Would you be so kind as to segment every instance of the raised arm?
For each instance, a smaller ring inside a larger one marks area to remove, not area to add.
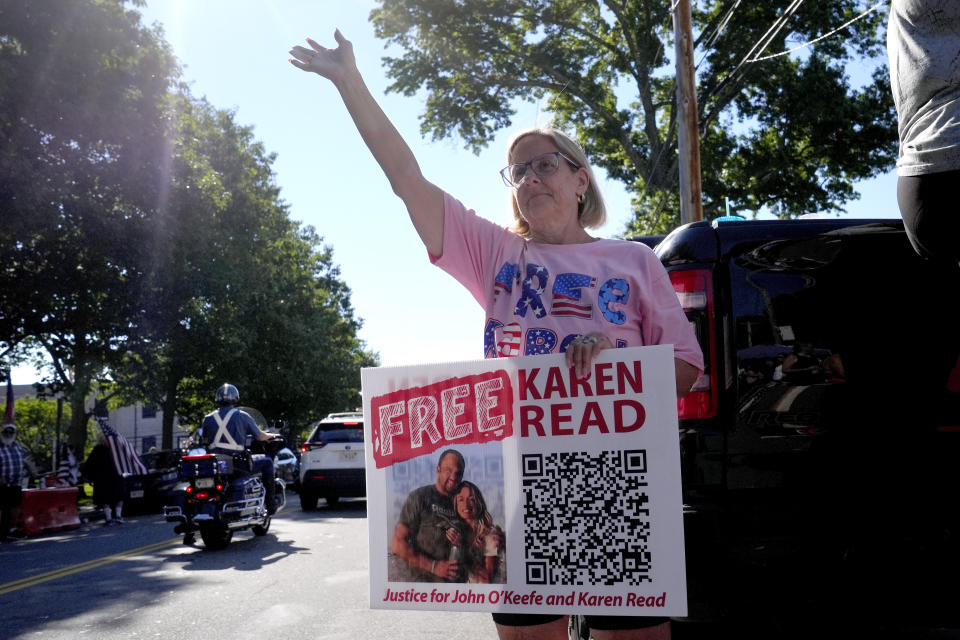
[[[411,150],[370,93],[356,66],[352,45],[337,29],[334,35],[338,45],[335,49],[324,48],[311,39],[307,39],[310,48],[295,46],[290,50],[291,64],[305,71],[317,73],[333,82],[364,141],[389,180],[394,192],[403,200],[411,219],[427,250],[436,258],[442,256],[443,224],[443,194],[440,189],[425,179]]]

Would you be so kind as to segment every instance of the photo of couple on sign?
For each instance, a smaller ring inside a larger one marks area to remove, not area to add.
[[[388,519],[394,526],[389,548],[388,579],[392,582],[474,583],[506,583],[505,548],[506,535],[497,522],[503,523],[503,468],[500,442],[463,447],[470,455],[470,476],[474,481],[463,480],[468,462],[459,449],[447,449],[437,454],[423,456],[392,465],[393,512]],[[478,484],[482,484],[487,494],[486,499]]]

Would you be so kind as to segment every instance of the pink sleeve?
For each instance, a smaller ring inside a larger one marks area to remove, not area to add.
[[[647,293],[641,299],[642,330],[645,344],[673,344],[675,357],[695,366],[702,375],[704,368],[704,361],[702,352],[693,329],[677,299],[676,293],[662,264],[651,250],[648,267],[645,272],[650,274]]]
[[[468,290],[482,307],[486,307],[486,292],[492,291],[492,281],[487,283],[487,278],[492,278],[493,270],[491,266],[502,253],[504,245],[519,238],[507,229],[478,216],[453,197],[444,193],[444,217],[443,254],[439,258],[428,253],[431,262],[452,276]]]

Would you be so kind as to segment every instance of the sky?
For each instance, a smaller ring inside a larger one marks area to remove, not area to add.
[[[385,92],[389,83],[380,59],[387,53],[368,19],[374,0],[286,0],[277,3],[258,0],[149,0],[140,10],[145,24],[160,23],[195,97],[205,97],[215,107],[234,111],[237,123],[253,127],[254,135],[275,158],[273,170],[292,219],[314,227],[331,249],[342,279],[350,288],[355,315],[364,323],[359,335],[369,349],[378,352],[384,367],[482,358],[483,311],[477,302],[449,276],[431,264],[404,208],[363,143],[331,83],[317,75],[302,72],[288,63],[290,48],[310,37],[325,46],[334,47],[333,32],[336,27],[353,43],[358,66],[371,91],[413,151],[425,176],[481,215],[503,225],[509,224],[509,194],[497,172],[506,164],[504,149],[511,131],[547,123],[540,104],[520,103],[512,125],[476,157],[457,140],[433,141],[421,135],[419,117],[424,109],[424,95],[411,97]],[[862,198],[848,205],[847,216],[898,218],[894,170],[858,185]],[[621,233],[630,217],[630,198],[620,183],[605,180],[601,169],[597,172],[608,209],[608,223],[593,234],[609,238]],[[41,376],[29,366],[13,369],[14,384],[34,383]]]

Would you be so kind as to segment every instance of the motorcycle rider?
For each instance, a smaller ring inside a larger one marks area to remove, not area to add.
[[[260,441],[268,441],[279,435],[260,430],[251,416],[238,408],[240,398],[237,387],[226,382],[216,390],[215,399],[218,409],[210,413],[204,418],[201,429],[202,435],[208,444],[208,450],[214,453],[237,454],[246,450],[246,440],[248,435]],[[251,456],[253,473],[260,473],[266,490],[265,507],[272,516],[276,511],[274,468],[272,459],[267,455],[256,454]]]

